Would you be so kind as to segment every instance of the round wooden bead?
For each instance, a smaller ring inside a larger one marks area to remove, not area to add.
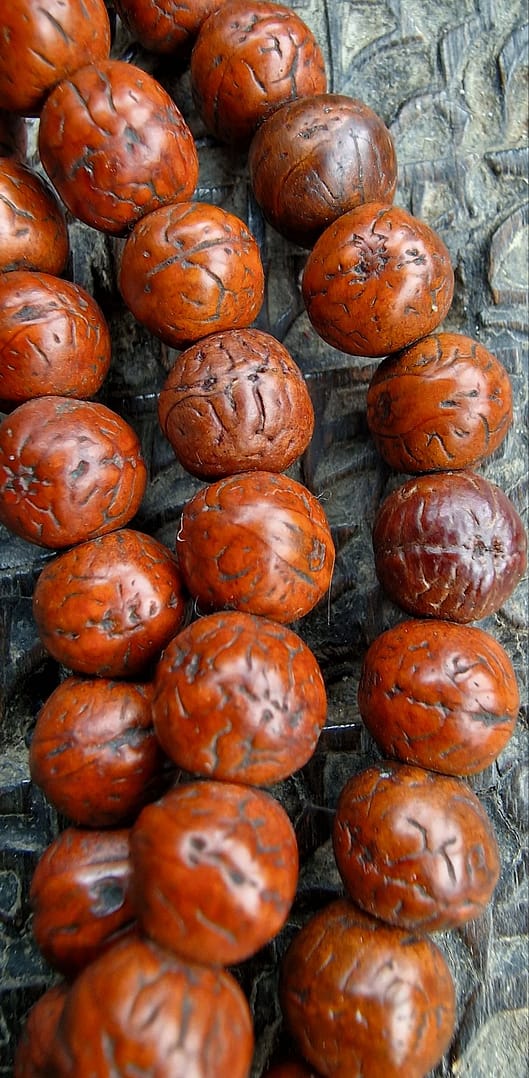
[[[17,161],[3,157],[0,161],[0,272],[19,269],[38,270],[52,274],[60,274],[65,268],[69,253],[69,237],[64,212],[52,188],[38,173]]]
[[[382,586],[392,600],[412,615],[444,618],[463,623],[478,620],[497,611],[511,594],[524,574],[527,561],[527,539],[520,516],[502,489],[472,472],[445,472],[420,476],[410,480],[387,496],[377,512],[373,530],[373,543],[376,571]]]
[[[285,475],[266,472],[251,472],[228,477],[201,489],[184,507],[177,542],[178,561],[188,589],[204,609],[230,608],[264,616],[280,622],[290,622],[307,614],[325,595],[330,585],[334,562],[334,547],[328,523],[319,502],[305,487]]]
[[[220,140],[229,143],[245,144],[250,140],[259,123],[276,107],[294,98],[326,91],[327,83],[322,52],[312,32],[297,14],[288,7],[265,0],[225,0],[218,10],[208,18],[201,28],[191,56],[191,75],[193,96],[199,112],[207,128]]]
[[[20,403],[37,396],[54,395],[82,398],[93,396],[101,386],[110,367],[111,343],[109,330],[102,312],[93,298],[81,287],[49,274],[21,270],[0,274],[0,400]]]
[[[488,633],[478,628],[446,621],[413,619],[398,624],[375,639],[364,656],[358,692],[358,702],[363,721],[385,755],[432,770],[454,775],[469,775],[481,771],[493,762],[510,739],[516,722],[520,699],[516,677],[510,658],[500,644]]]
[[[411,937],[409,932],[386,926],[367,916],[342,898],[332,903],[309,920],[294,939],[283,962],[281,985],[281,1002],[287,1023],[303,1054],[326,1078],[347,1078],[361,1074],[363,1078],[422,1078],[442,1057],[453,1035],[455,1016],[455,992],[451,975],[441,951],[427,938]]]
[[[255,785],[269,785],[285,778],[304,765],[313,753],[326,717],[326,692],[320,669],[312,652],[294,632],[273,622],[240,612],[223,612],[201,618],[183,630],[170,642],[158,664],[154,680],[153,717],[156,733],[167,755],[184,770],[207,777]]]
[[[132,828],[131,839],[135,899],[138,921],[143,932],[165,948],[187,959],[207,964],[231,965],[247,958],[273,939],[285,923],[296,891],[298,872],[298,857],[296,837],[289,819],[281,805],[265,792],[236,784],[200,780],[173,788],[157,802],[145,807]]]
[[[34,617],[44,646],[57,661],[80,673],[109,677],[136,677],[157,660],[163,648],[181,626],[186,611],[181,582],[174,555],[153,537],[128,529],[124,529],[66,551],[48,564],[38,577],[33,598]]]
[[[44,704],[38,715],[30,746],[29,764],[31,777],[58,811],[76,823],[86,827],[102,827],[115,826],[132,819],[146,803],[160,792],[160,775],[164,758],[153,730],[151,707],[151,685],[99,679],[69,677],[59,685]]]
[[[150,52],[160,54],[186,54],[192,45],[202,24],[211,13],[221,6],[222,0],[154,0],[114,0],[114,5],[122,21],[134,37],[138,41]]]
[[[250,178],[255,197],[268,221],[286,238],[303,246],[312,247],[323,230],[337,218],[362,203],[374,201],[389,203],[393,200],[397,178],[397,161],[392,137],[381,118],[362,102],[344,95],[320,93],[309,97],[302,97],[284,104],[262,123],[253,137],[248,158]]]
[[[37,4],[32,0],[16,0],[16,3],[5,4],[2,13],[3,34],[6,45],[0,57],[0,107],[30,116],[38,114],[48,94],[58,82],[85,64],[107,58],[110,48],[110,25],[104,0],[46,0],[46,4]]]
[[[44,993],[31,1008],[23,1026],[21,1036],[17,1045],[14,1063],[13,1078],[40,1078],[45,1072],[68,990],[68,985],[64,982],[53,986]]]
[[[337,865],[350,896],[365,911],[393,925],[423,932],[457,927],[480,916],[490,900],[499,877],[500,865],[498,846],[492,826],[477,796],[462,780],[401,763],[383,761],[350,778],[340,796],[333,826],[333,843]]]
[[[74,976],[117,940],[123,933],[131,930],[134,914],[131,898],[131,865],[129,853],[129,830],[88,831],[69,828],[60,833],[40,857],[32,878],[30,890],[33,937],[48,963],[68,977]]]
[[[244,994],[230,973],[179,960],[146,941],[134,939],[116,945],[81,972],[70,990],[51,1054],[53,1078],[109,1078],[109,1050],[115,1074],[142,1074],[169,1078],[249,1078],[253,1049],[253,1032],[251,1016]]]
[[[499,360],[478,342],[459,334],[439,333],[425,338],[396,356],[390,356],[379,365],[372,377],[367,396],[367,421],[377,449],[387,463],[398,471],[414,473],[471,467],[494,452],[502,442],[511,424],[513,412],[511,383],[506,370]]]
[[[323,232],[308,257],[303,275],[302,290],[307,313],[317,333],[332,346],[354,355],[377,357],[402,349],[435,329],[448,312],[453,297],[454,277],[448,252],[442,240],[429,226],[398,207],[372,201],[356,207],[341,216]]]
[[[39,151],[42,164],[65,204],[78,219],[101,231],[119,234],[141,217],[166,203],[187,200],[192,197],[198,177],[198,157],[193,137],[176,104],[159,83],[148,74],[131,64],[114,60],[86,66],[60,83],[50,95],[42,111],[39,130]]]
[[[208,479],[250,470],[284,471],[304,452],[312,436],[314,425],[314,411],[308,390],[301,372],[285,347],[268,333],[250,328],[229,330],[208,336],[179,355],[160,393],[158,407],[160,424],[182,465],[192,474]]]
[[[48,396],[31,400],[18,406],[0,425],[0,521],[13,532],[30,542],[47,547],[65,547],[114,530],[129,522],[139,507],[146,487],[147,475],[138,437],[127,422],[104,405],[60,396]]]
[[[160,208],[139,221],[133,229],[123,249],[118,282],[123,299],[138,321],[168,344],[181,348],[215,331],[248,326],[260,311],[264,290],[264,274],[257,242],[242,220],[218,206],[200,202],[188,202]]]

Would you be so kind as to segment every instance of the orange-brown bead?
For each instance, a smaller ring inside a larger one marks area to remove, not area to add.
[[[124,23],[134,37],[138,41],[150,52],[160,54],[175,54],[185,56],[193,44],[202,24],[209,15],[220,7],[224,0],[156,0],[114,0],[115,7]]]
[[[17,1046],[14,1063],[13,1078],[39,1078],[46,1073],[49,1058],[68,990],[68,984],[63,982],[48,988],[31,1008],[25,1020]]]
[[[65,268],[69,253],[69,238],[64,212],[53,189],[36,171],[13,159],[3,157],[0,161],[0,272],[8,270],[38,270],[51,274],[60,274]]]

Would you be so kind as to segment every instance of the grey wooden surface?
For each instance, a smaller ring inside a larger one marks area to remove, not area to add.
[[[324,50],[331,89],[361,98],[384,118],[395,138],[399,165],[398,202],[440,232],[450,251],[456,274],[455,298],[443,328],[473,336],[496,353],[509,370],[514,387],[515,421],[504,446],[480,470],[504,488],[527,522],[527,259],[528,247],[527,48],[526,3],[521,0],[296,0],[292,5],[316,33]],[[341,891],[329,843],[331,812],[344,781],[376,755],[357,714],[356,691],[361,657],[372,638],[403,616],[381,593],[375,578],[370,539],[371,520],[383,495],[405,477],[391,475],[377,457],[365,425],[365,394],[376,361],[345,356],[317,339],[302,308],[298,279],[307,253],[285,242],[264,223],[249,189],[245,156],[217,146],[205,133],[192,108],[187,74],[131,48],[126,55],[158,76],[172,92],[197,137],[201,166],[197,198],[218,203],[246,219],[260,242],[268,279],[265,303],[257,324],[283,340],[305,373],[316,406],[317,430],[305,459],[291,471],[320,496],[332,526],[338,553],[331,599],[295,627],[315,651],[326,677],[330,716],[316,756],[303,771],[274,790],[296,823],[303,860],[298,898],[291,919],[281,937],[238,971],[255,1012],[257,1040],[254,1074],[259,1076],[278,1043],[286,1046],[277,999],[277,968],[286,944],[308,913]],[[485,916],[462,931],[436,935],[455,976],[458,998],[458,1024],[453,1044],[435,1073],[444,1078],[523,1078],[528,1064],[527,833],[528,826],[527,737],[527,585],[524,581],[498,614],[479,623],[505,645],[519,676],[523,707],[515,736],[496,764],[470,782],[488,810],[500,840],[503,868],[493,903]],[[22,1017],[52,977],[32,944],[28,900],[29,880],[37,859],[58,828],[55,815],[28,779],[27,747],[38,708],[63,674],[42,652],[31,617],[31,594],[37,573],[51,555],[0,531],[1,665],[2,696],[0,790],[0,1076],[10,1075],[13,1043]],[[173,546],[181,504],[199,485],[182,471],[158,430],[155,416],[156,396],[175,355],[137,325],[121,304],[114,281],[120,241],[111,240],[71,221],[72,255],[68,275],[91,291],[110,319],[114,363],[100,399],[126,416],[141,435],[150,474],[149,488],[135,524]],[[128,38],[118,31],[115,55],[129,48]]]

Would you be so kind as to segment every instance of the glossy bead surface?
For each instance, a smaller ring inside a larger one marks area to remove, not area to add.
[[[0,274],[0,400],[21,403],[36,396],[53,395],[73,396],[78,398],[91,397],[99,390],[108,372],[111,356],[110,333],[102,311],[92,297],[81,287],[49,274],[21,270]]]
[[[59,662],[80,673],[109,677],[136,677],[157,660],[162,649],[181,627],[186,612],[181,579],[174,557],[167,548],[150,536],[127,528],[73,548],[54,559],[42,571],[37,580],[33,598],[33,611],[41,639],[48,652]]]
[[[395,192],[397,176],[397,162],[391,134],[377,114],[362,102],[346,95],[321,93],[291,101],[280,107],[258,127],[250,146],[248,163],[253,192],[266,218],[281,235],[303,246],[312,247],[322,231],[341,215],[363,203],[372,201],[391,202]]]
[[[292,630],[265,619],[238,612],[224,612],[204,617],[188,626],[171,641],[158,664],[154,679],[153,718],[158,739],[168,756],[183,769],[202,776],[254,785],[268,785],[282,780],[304,765],[313,753],[326,717],[326,693],[320,669],[312,652]]]
[[[44,168],[64,202],[77,218],[100,231],[119,234],[141,217],[167,203],[187,200],[192,197],[198,177],[198,158],[193,137],[174,101],[157,81],[133,65],[118,60],[84,67],[59,84],[47,100],[41,115],[39,131],[39,153]]]
[[[435,329],[446,315],[452,302],[454,277],[447,248],[439,236],[426,224],[399,207],[375,202],[358,206],[343,215],[323,232],[308,257],[302,279],[303,296],[308,316],[319,336],[336,348],[353,355],[379,357],[406,347]]]
[[[202,781],[186,783],[169,791],[157,802],[145,807],[131,830],[131,848],[134,876],[134,892],[138,921],[143,932],[168,950],[190,960],[208,964],[230,965],[248,958],[273,938],[285,924],[296,890],[298,874],[298,854],[295,834],[287,814],[276,800],[263,791],[231,783]]]
[[[14,1063],[13,1078],[41,1078],[46,1074],[45,1070],[54,1040],[69,986],[63,982],[48,988],[31,1008],[24,1023],[16,1051]]]
[[[497,841],[491,824],[476,794],[460,779],[435,773],[412,765],[383,761],[353,776],[343,789],[339,799],[333,827],[333,845],[338,868],[351,898],[367,912],[393,925],[422,932],[454,928],[480,916],[490,900],[499,877],[500,865]]]
[[[164,758],[153,730],[151,708],[152,689],[150,685],[100,679],[69,677],[60,683],[40,710],[31,740],[29,762],[32,781],[39,786],[56,809],[69,819],[85,827],[101,827],[116,826],[135,817],[145,803],[159,794],[159,778]]]
[[[209,15],[221,6],[223,0],[114,0],[116,9],[122,20],[136,40],[140,42],[149,52],[160,54],[173,54],[185,56],[192,45],[202,24]]]
[[[261,0],[226,0],[219,10],[210,16],[201,28],[191,56],[191,75],[193,95],[199,112],[208,130],[220,140],[229,143],[244,144],[249,141],[258,125],[274,108],[294,98],[326,91],[327,83],[322,52],[313,34],[297,13],[286,6]]]
[[[206,479],[252,470],[284,471],[304,452],[312,436],[314,425],[314,411],[308,390],[301,372],[285,347],[268,333],[250,328],[229,330],[206,337],[179,355],[160,393],[158,407],[160,424],[182,465],[193,474]]]
[[[2,12],[3,36],[8,46],[2,50],[0,62],[0,107],[31,116],[38,114],[48,94],[57,83],[86,63],[107,58],[110,48],[110,25],[104,0],[46,0],[45,6],[30,0],[16,0],[16,3],[5,3]]]
[[[478,628],[445,621],[416,619],[402,622],[378,636],[369,647],[363,661],[358,693],[359,709],[365,724],[384,754],[432,770],[454,775],[468,775],[481,771],[493,762],[510,739],[517,719],[520,697],[515,673],[509,656],[492,635]]]
[[[470,467],[492,454],[503,441],[512,422],[512,389],[507,371],[497,358],[478,342],[459,334],[439,333],[425,338],[398,355],[389,357],[378,366],[371,380],[367,397],[367,422],[378,450],[386,462],[397,471],[414,473]]]
[[[253,1032],[250,1011],[243,992],[230,973],[182,961],[146,941],[133,939],[115,946],[83,970],[70,990],[52,1052],[51,1061],[53,1078],[109,1078],[109,1044],[112,1052],[112,1068],[119,1075],[143,1074],[161,1078],[249,1078],[253,1049]]]
[[[134,918],[134,912],[131,900],[131,865],[129,853],[129,830],[91,831],[68,828],[59,834],[39,859],[31,881],[30,894],[33,936],[47,962],[68,977],[74,976],[117,940],[123,932],[129,930]]]
[[[287,623],[305,615],[323,598],[330,584],[334,562],[334,547],[328,523],[318,500],[302,485],[284,475],[265,472],[250,472],[229,477],[201,489],[184,507],[177,542],[177,556],[187,588],[205,610],[225,608],[237,609]]]
[[[441,951],[427,938],[410,938],[409,932],[386,926],[367,916],[346,900],[334,901],[310,919],[294,939],[283,962],[281,985],[281,1001],[287,1024],[305,1057],[327,1078],[348,1078],[360,1074],[366,1078],[423,1078],[444,1054],[452,1037],[455,1018],[455,992],[450,972]]]
[[[21,269],[41,271],[52,274],[60,274],[65,268],[69,253],[69,237],[64,212],[52,188],[38,173],[17,161],[9,158],[1,158],[0,163],[0,272]]]
[[[257,242],[242,220],[218,206],[200,202],[188,202],[163,207],[139,221],[133,229],[123,249],[119,273],[119,286],[123,299],[138,321],[168,344],[181,348],[213,332],[248,326],[258,314],[263,300],[264,274]]]
[[[376,572],[383,588],[391,599],[414,616],[430,616],[464,623],[480,619],[497,611],[509,597],[523,576],[527,561],[527,540],[521,518],[503,490],[479,475],[469,472],[446,472],[421,476],[410,480],[387,496],[378,510],[373,527],[373,543]]]
[[[140,505],[146,487],[147,475],[138,437],[126,421],[104,405],[60,396],[47,396],[30,400],[18,406],[0,425],[0,520],[10,530],[28,541],[44,547],[65,547],[117,529],[130,521]]]

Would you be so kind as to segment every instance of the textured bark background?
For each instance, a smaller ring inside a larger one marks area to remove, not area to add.
[[[527,6],[524,0],[299,0],[291,4],[314,30],[325,52],[330,89],[361,98],[381,115],[394,134],[399,164],[398,202],[440,232],[449,249],[456,272],[456,297],[443,328],[473,336],[498,355],[512,377],[516,410],[514,426],[500,451],[481,470],[503,488],[527,521],[527,246]],[[153,72],[171,91],[197,137],[201,166],[197,198],[218,203],[246,219],[259,241],[268,277],[266,300],[257,324],[283,340],[307,377],[316,409],[317,429],[306,458],[291,471],[319,496],[331,522],[338,553],[331,598],[295,628],[314,649],[326,677],[330,715],[317,754],[305,769],[274,790],[296,824],[303,859],[299,895],[291,919],[281,937],[238,971],[255,1012],[257,1039],[255,1076],[260,1075],[277,1044],[285,1044],[276,992],[278,961],[297,927],[311,911],[342,891],[329,844],[331,814],[343,782],[377,755],[357,715],[356,692],[361,657],[372,639],[403,616],[381,593],[374,574],[370,535],[374,513],[383,496],[406,477],[391,475],[376,456],[365,422],[365,395],[375,361],[342,355],[316,337],[302,308],[299,278],[307,253],[285,242],[264,223],[249,190],[245,157],[222,148],[207,137],[192,108],[187,73],[156,62],[131,44],[119,28],[114,50]],[[527,585],[525,581],[497,615],[480,623],[505,646],[517,670],[524,705],[516,733],[497,763],[471,782],[492,818],[502,849],[503,871],[489,913],[462,931],[436,935],[457,981],[458,1023],[454,1044],[434,1074],[464,1078],[521,1078],[526,1075],[529,1039],[527,1012],[527,823]],[[1,663],[0,873],[0,1076],[10,1075],[13,1046],[23,1015],[53,977],[32,944],[28,899],[29,879],[38,858],[61,824],[27,776],[27,747],[38,708],[64,674],[44,655],[31,617],[31,594],[39,569],[52,556],[0,531]],[[114,364],[100,399],[126,416],[142,437],[151,482],[135,524],[173,546],[181,504],[200,485],[182,472],[156,426],[156,396],[175,355],[135,323],[117,296],[115,281],[120,244],[72,221],[70,277],[93,293],[111,322]]]

